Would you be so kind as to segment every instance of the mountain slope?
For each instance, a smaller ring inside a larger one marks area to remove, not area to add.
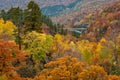
[[[87,15],[90,13],[92,13],[96,11],[98,11],[109,3],[114,2],[112,1],[117,1],[115,0],[34,0],[41,8],[43,14],[48,15],[52,17],[53,22],[60,23],[65,25],[72,24],[72,25],[75,24],[85,17]],[[27,5],[30,0],[0,0],[0,10],[3,9],[7,10],[11,8],[11,7],[15,7],[19,6],[23,9],[26,8]]]
[[[95,13],[96,14],[91,14],[85,18],[87,19],[84,20],[84,22],[89,24],[89,28],[83,33],[85,34],[82,34],[82,38],[87,39],[91,41],[99,41],[102,37],[106,37],[105,38],[110,40],[115,39],[116,39],[117,36],[120,35],[120,1],[119,1],[115,3],[110,5],[109,6],[104,8],[104,9],[100,11]]]
[[[76,4],[73,8],[69,9],[69,8],[65,10],[63,14],[59,16],[53,18],[51,19],[55,22],[59,22],[66,25],[69,24],[73,24],[80,21],[82,19],[87,15],[90,13],[93,13],[100,10],[102,8],[110,3],[114,2],[112,1],[117,1],[115,0],[82,0]]]

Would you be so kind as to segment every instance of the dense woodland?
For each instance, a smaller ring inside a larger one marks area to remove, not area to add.
[[[23,10],[18,7],[13,7],[7,11],[5,10],[1,10],[0,19],[0,80],[120,80],[120,1],[111,4],[96,13],[87,15],[81,22],[81,24],[88,24],[88,28],[81,34],[79,38],[77,38],[68,33],[64,28],[66,26],[59,24],[57,24],[53,23],[49,17],[41,13],[41,10],[37,3],[33,2],[35,1],[30,1],[25,9]]]

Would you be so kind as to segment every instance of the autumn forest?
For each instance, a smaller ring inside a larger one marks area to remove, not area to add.
[[[76,27],[73,25],[65,25],[60,23],[56,23],[52,21],[51,17],[50,17],[46,15],[41,12],[41,9],[37,3],[32,0],[27,4],[26,8],[23,9],[18,6],[19,7],[11,7],[10,9],[6,10],[4,9],[0,11],[0,80],[120,80],[120,1],[113,2],[99,10],[93,13],[90,13],[83,18],[79,21],[79,25]],[[73,32],[73,29],[81,29],[79,30],[74,30]]]

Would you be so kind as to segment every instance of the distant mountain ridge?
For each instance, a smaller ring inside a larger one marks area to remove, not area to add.
[[[20,6],[21,8],[25,8],[28,2],[32,0],[29,0],[0,0],[0,9],[9,9],[11,7]],[[34,1],[38,4],[41,8],[49,6],[61,5],[65,5],[66,6],[70,4],[71,3],[75,2],[77,0],[33,0]]]
[[[42,13],[51,17],[52,17],[53,22],[62,24],[66,25],[70,24],[74,24],[79,23],[80,20],[84,18],[87,14],[92,13],[98,10],[98,11],[109,3],[113,3],[112,2],[117,0],[34,0],[40,7],[42,11]],[[18,7],[18,6],[23,9],[26,8],[27,5],[29,1],[32,1],[30,0],[0,0],[0,10],[4,9],[7,10],[11,8],[12,7]]]
[[[82,1],[80,0],[34,0],[40,7],[42,11],[43,14],[50,16],[57,16],[61,14],[62,14],[65,9],[69,8],[69,9],[73,7],[78,3],[76,2]],[[7,10],[11,8],[12,7],[18,7],[18,6],[23,9],[26,8],[27,5],[29,1],[32,1],[30,0],[9,0],[3,1],[5,0],[0,0],[0,10],[4,9]]]
[[[108,4],[116,1],[118,0],[82,0],[78,2],[73,8],[69,9],[69,8],[64,10],[64,12],[60,15],[56,17],[54,17],[51,19],[55,22],[59,22],[57,23],[61,22],[60,23],[65,25],[72,24],[76,24],[77,23],[87,15],[90,13],[93,13],[100,10],[104,7],[108,5]]]
[[[76,6],[76,4],[80,2],[82,0],[77,0],[67,5],[62,5],[64,4],[59,5],[49,6],[42,8],[43,15],[44,14],[45,14],[52,17],[61,15],[62,14],[63,14],[66,9],[71,9]]]

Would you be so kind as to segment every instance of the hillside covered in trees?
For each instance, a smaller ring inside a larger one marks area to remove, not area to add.
[[[1,10],[0,19],[0,80],[120,80],[120,1],[115,2],[96,12],[88,15],[81,21],[81,25],[87,24],[86,30],[81,33],[78,38],[75,37],[70,34],[69,33],[64,25],[53,23],[51,19],[47,16],[46,15],[41,13],[41,10],[37,3],[33,1],[30,1],[24,10],[19,7],[13,7],[8,10],[9,11],[3,10]]]
[[[85,17],[87,15],[91,13],[93,13],[100,10],[111,3],[116,2],[114,1],[119,1],[117,0],[78,0],[78,3],[77,1],[76,5],[71,8],[64,9],[64,11],[58,16],[52,17],[52,20],[55,22],[60,22],[60,23],[65,25],[74,24],[79,24],[79,21]]]

